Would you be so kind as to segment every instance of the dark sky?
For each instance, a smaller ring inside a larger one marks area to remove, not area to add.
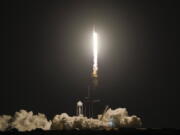
[[[2,52],[3,56],[1,74],[2,83],[0,97],[0,114],[12,114],[20,109],[32,110],[35,112],[41,112],[46,114],[51,118],[58,113],[66,112],[71,115],[75,114],[75,107],[77,101],[87,95],[87,88],[90,77],[92,65],[92,30],[94,24],[99,35],[99,86],[95,94],[102,100],[98,105],[97,112],[101,113],[107,104],[113,108],[122,107],[126,107],[130,115],[135,114],[142,118],[143,123],[143,127],[175,127],[180,128],[180,110],[179,85],[177,79],[177,16],[177,4],[170,1],[159,3],[150,1],[146,2],[130,1],[95,1],[81,1],[75,0],[66,2],[49,0],[50,1],[32,1],[17,1],[2,3],[3,11],[1,18],[3,25],[1,40]]]

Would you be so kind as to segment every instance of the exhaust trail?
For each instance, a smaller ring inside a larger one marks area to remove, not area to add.
[[[93,32],[93,68],[92,77],[97,78],[98,76],[98,72],[97,74],[98,70],[98,34],[96,32],[94,27]]]

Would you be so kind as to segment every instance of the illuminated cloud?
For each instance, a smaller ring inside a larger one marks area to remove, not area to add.
[[[51,126],[51,124],[52,122],[47,120],[46,116],[43,114],[39,113],[36,115],[34,115],[32,111],[29,112],[25,110],[20,110],[20,111],[15,113],[14,117],[13,117],[6,115],[0,116],[0,131],[4,131],[11,128],[15,128],[20,131],[30,131],[35,129],[40,128],[44,130],[49,130]]]
[[[46,116],[43,114],[39,113],[36,115],[31,111],[29,112],[25,110],[19,110],[21,111],[15,113],[14,117],[13,117],[6,115],[0,116],[0,131],[4,131],[8,129],[15,128],[20,131],[29,131],[34,130],[38,128],[40,128],[44,130],[52,130],[50,129],[57,130],[61,130],[82,129],[96,129],[100,130],[103,129],[107,129],[115,127],[115,128],[128,127],[140,127],[142,124],[141,119],[135,115],[129,116],[127,111],[126,108],[120,108],[113,110],[108,108],[107,113],[106,111],[102,117],[102,114],[98,115],[98,119],[90,118],[85,117],[81,115],[79,116],[70,116],[66,113],[63,113],[59,115],[55,115],[52,121],[52,122],[47,120]]]
[[[105,129],[111,127],[121,128],[122,127],[140,127],[142,124],[141,119],[135,115],[129,116],[127,111],[126,108],[120,108],[113,110],[111,109],[107,110],[103,117],[100,114],[98,119],[91,119],[93,118],[88,119],[87,117],[79,116],[68,116],[68,114],[64,113],[60,115],[56,115],[52,121],[52,129],[60,130],[65,129],[67,130],[72,129],[77,129],[75,128],[82,129]]]
[[[20,112],[16,112],[14,118],[12,119],[14,119],[12,123],[11,122],[11,127],[14,128],[18,129],[20,131],[29,131],[33,130],[37,128],[40,128],[44,130],[49,130],[51,126],[51,121],[48,121],[45,115],[40,113],[37,114],[39,115],[34,115],[32,111],[28,112],[25,110],[20,110]]]
[[[4,115],[0,116],[0,131],[4,131],[8,129],[10,126],[10,120],[13,118],[11,116],[7,115]]]
[[[108,109],[106,113],[105,113],[103,118],[102,116],[102,121],[107,122],[112,122],[113,124],[113,126],[118,127],[140,127],[142,124],[141,119],[138,117],[134,115],[130,116],[129,116],[126,108],[118,108],[114,110],[113,111],[110,107],[110,109]]]
[[[61,130],[66,129],[64,130],[75,129],[103,129],[101,128],[105,126],[105,123],[104,122],[97,119],[91,119],[93,118],[88,119],[87,117],[79,116],[72,116],[72,117],[67,115],[66,113],[62,113],[61,115],[56,115],[52,121],[52,129]]]

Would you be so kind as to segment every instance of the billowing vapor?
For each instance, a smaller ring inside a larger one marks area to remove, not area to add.
[[[103,122],[109,122],[109,124],[114,124],[111,126],[122,127],[140,127],[142,124],[141,119],[138,117],[134,115],[130,116],[129,116],[126,108],[120,108],[113,110],[111,108],[107,110],[107,111],[102,118],[101,118]]]
[[[114,127],[118,128],[125,127],[140,127],[142,124],[141,119],[138,117],[134,115],[133,116],[129,116],[127,110],[124,108],[119,108],[114,110],[110,109],[102,116],[103,115],[99,115],[98,119],[91,119],[93,118],[88,119],[87,117],[79,116],[68,116],[68,114],[64,113],[60,115],[56,115],[52,121],[52,129],[60,129],[58,130],[67,129],[65,130],[72,129],[76,129],[74,128],[83,129],[105,129]]]
[[[102,115],[103,114],[99,115],[97,119],[93,118],[89,118],[82,116],[70,116],[66,113],[58,114],[60,115],[55,115],[52,121],[50,120],[48,121],[47,117],[43,114],[39,113],[34,115],[32,111],[29,112],[25,110],[21,110],[18,112],[16,112],[14,116],[4,115],[0,116],[0,131],[4,131],[15,128],[20,131],[29,131],[34,130],[38,128],[45,130],[61,130],[82,129],[90,129],[94,130],[94,129],[98,130],[105,129],[113,128],[130,127],[140,127],[142,124],[141,119],[135,115],[129,116],[127,111],[126,108],[117,108],[119,109],[111,110],[113,109],[109,109]]]
[[[11,121],[12,117],[8,115],[3,115],[1,116],[0,117],[0,131],[4,131],[10,127],[10,119]]]
[[[104,122],[97,119],[94,119],[81,116],[72,116],[72,117],[65,113],[62,114],[58,115],[57,114],[54,118],[52,122],[52,129],[61,130],[66,129],[64,130],[75,129],[100,129],[105,126],[105,123],[102,123]]]
[[[46,116],[44,114],[38,113],[38,115],[34,115],[32,111],[29,112],[25,110],[20,110],[18,113],[17,111],[13,117],[5,115],[1,116],[0,117],[0,131],[4,131],[8,129],[12,129],[15,128],[20,131],[30,131],[35,129],[40,128],[44,130],[49,130],[51,126],[52,122],[47,120]]]
[[[14,119],[12,123],[11,122],[11,127],[14,128],[18,129],[20,131],[29,131],[33,130],[37,128],[40,128],[44,130],[49,130],[51,126],[51,121],[48,121],[45,115],[40,113],[37,114],[39,115],[33,115],[33,112],[32,111],[28,112],[24,110],[20,110],[20,112],[16,112],[15,115],[13,119]]]

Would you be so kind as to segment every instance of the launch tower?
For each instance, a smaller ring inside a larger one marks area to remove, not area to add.
[[[93,96],[94,91],[98,90],[97,89],[98,83],[98,36],[95,30],[95,26],[93,29],[93,69],[91,75],[91,79],[89,83],[88,90],[88,95],[89,96],[85,97],[86,109],[85,107],[86,116],[91,117],[95,116],[94,115],[94,107],[93,107],[95,103],[100,102],[100,100],[98,99],[94,99]]]

